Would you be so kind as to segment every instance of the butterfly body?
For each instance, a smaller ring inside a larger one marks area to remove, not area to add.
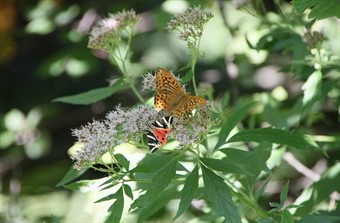
[[[197,106],[204,106],[206,103],[205,99],[198,96],[194,96],[184,91],[183,87],[180,84],[176,77],[166,70],[162,68],[159,68],[156,73],[156,87],[157,89],[155,97],[155,109],[158,111],[163,110],[169,113],[180,117],[183,113],[190,112]]]

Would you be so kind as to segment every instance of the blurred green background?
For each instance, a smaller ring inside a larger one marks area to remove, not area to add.
[[[302,75],[308,73],[308,67],[296,66],[301,76],[294,78],[284,74],[283,65],[292,58],[286,54],[274,53],[269,56],[266,51],[258,51],[250,49],[246,39],[253,45],[269,30],[263,25],[261,18],[251,16],[251,11],[238,11],[233,6],[237,1],[228,2],[222,10],[227,13],[221,14],[218,3],[224,5],[224,1],[195,1],[173,0],[163,1],[155,0],[145,1],[141,0],[127,1],[123,0],[103,1],[88,0],[80,1],[45,0],[35,1],[1,0],[0,5],[0,170],[1,189],[0,206],[0,222],[38,222],[43,220],[52,221],[51,215],[62,217],[64,222],[101,222],[106,213],[107,203],[92,204],[104,194],[72,192],[55,186],[73,164],[66,151],[76,142],[70,130],[85,124],[93,118],[100,119],[117,104],[127,107],[133,106],[138,100],[128,91],[122,91],[104,100],[88,106],[71,105],[51,102],[55,98],[84,92],[94,88],[107,86],[111,80],[120,75],[107,59],[107,55],[87,49],[88,32],[99,18],[126,9],[134,9],[142,18],[137,27],[137,34],[133,40],[133,62],[132,67],[137,83],[141,82],[143,73],[161,67],[176,70],[186,65],[188,57],[184,43],[177,39],[175,35],[167,33],[165,26],[172,16],[191,5],[199,5],[213,12],[214,18],[209,22],[202,40],[201,50],[206,54],[197,63],[198,82],[205,82],[207,89],[213,89],[213,96],[218,99],[227,91],[232,93],[232,103],[240,97],[273,90],[284,100],[291,96],[283,108],[288,108],[299,94],[302,83]],[[317,113],[306,121],[306,128],[316,129],[322,135],[339,130],[338,115],[335,109],[326,106],[323,113]],[[337,25],[331,21],[325,20],[318,24],[323,27],[326,36],[335,36],[327,40],[327,45],[336,55],[340,50],[338,29],[331,28]],[[267,23],[282,19],[274,13],[278,10],[271,1],[265,1]],[[294,52],[294,59],[303,57],[307,47],[290,49]],[[83,178],[95,178],[98,173],[89,171]],[[152,92],[141,92],[145,98],[152,98]],[[282,92],[281,85],[288,86],[291,92]],[[336,152],[330,160],[336,161],[339,156]],[[282,6],[289,11],[289,7],[283,1]],[[309,162],[313,163],[319,158],[314,158]],[[300,41],[291,37],[290,41]],[[284,35],[278,31],[276,35]]]

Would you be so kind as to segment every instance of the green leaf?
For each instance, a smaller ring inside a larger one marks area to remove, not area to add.
[[[280,195],[280,203],[283,207],[283,205],[287,198],[289,186],[289,181],[287,181],[287,182],[282,189]]]
[[[289,211],[287,210],[283,210],[282,216],[281,223],[294,223],[294,221],[293,217]]]
[[[178,193],[176,189],[174,188],[166,190],[165,190],[147,207],[143,208],[143,209],[139,215],[138,222],[138,223],[145,222],[147,222],[145,220],[149,218],[162,208],[171,200],[175,198]]]
[[[340,5],[338,0],[329,0],[325,1],[315,0],[293,0],[293,5],[297,13],[302,13],[307,9],[311,9],[311,10],[308,16],[309,19],[315,18],[318,19],[323,19],[334,16],[340,18]]]
[[[294,132],[288,132],[280,129],[266,128],[262,128],[260,129],[256,129],[244,130],[232,136],[228,141],[228,143],[233,142],[248,142],[252,141],[259,142],[267,142],[274,143],[291,146],[298,149],[307,148],[319,148],[315,141],[311,137],[296,131]]]
[[[133,200],[133,195],[131,187],[127,184],[125,184],[123,185],[125,194],[132,200]]]
[[[319,101],[322,97],[322,74],[320,70],[317,70],[310,75],[305,83],[303,84],[302,89],[304,93],[303,100],[302,99],[304,111],[302,112],[310,112],[310,110],[314,104],[315,102]]]
[[[167,161],[162,168],[155,170],[158,170],[154,176],[153,177],[145,194],[141,196],[131,205],[130,209],[137,208],[137,207],[142,208],[148,207],[161,193],[168,185],[174,176],[176,171],[177,159],[174,158]]]
[[[221,159],[223,160],[218,159],[206,158],[201,158],[200,160],[208,167],[212,169],[226,173],[243,174],[249,175],[253,175],[253,174],[246,170],[243,165],[237,162],[232,161],[234,160]]]
[[[224,122],[219,135],[219,139],[214,149],[215,150],[216,150],[225,144],[226,140],[229,135],[231,131],[240,121],[244,119],[244,118],[247,114],[249,109],[254,105],[254,102],[247,102],[249,103],[241,104],[239,105],[234,107],[234,108],[227,117],[226,121]]]
[[[222,152],[227,155],[227,157],[223,159],[227,161],[225,162],[237,163],[244,172],[248,172],[256,178],[260,173],[262,171],[266,171],[264,172],[270,173],[270,169],[267,167],[266,163],[266,159],[262,159],[264,158],[260,156],[256,150],[253,152],[246,151],[238,149],[230,148],[225,148],[220,150]]]
[[[51,101],[56,102],[60,102],[78,105],[88,105],[96,102],[106,98],[110,96],[116,92],[123,89],[127,88],[128,85],[125,83],[123,79],[118,79],[112,86],[93,89],[89,91],[69,96],[60,97],[53,100]]]
[[[186,211],[190,205],[193,198],[198,188],[198,181],[199,177],[198,172],[198,166],[196,166],[193,170],[188,176],[185,182],[184,186],[182,190],[182,194],[180,203],[176,214],[174,218],[172,219],[174,220],[176,219]]]
[[[86,169],[77,170],[72,167],[71,167],[66,174],[58,184],[56,185],[57,187],[62,186],[71,181],[77,178],[83,174],[87,171],[87,167]]]
[[[74,190],[83,192],[87,192],[92,191],[99,190],[100,186],[106,181],[107,181],[108,177],[106,177],[104,178],[92,180],[83,180],[75,182],[70,184],[64,185],[65,188],[70,190]]]
[[[161,154],[163,155],[149,154],[135,167],[135,168],[130,171],[135,173],[139,172],[146,173],[152,172],[155,172],[164,166],[165,163],[172,159],[177,155],[175,154],[167,155]]]
[[[121,165],[127,170],[129,170],[129,161],[121,154],[115,154],[114,156],[120,165]]]
[[[224,216],[225,218],[224,222],[241,223],[241,220],[236,207],[228,190],[228,188],[221,177],[217,176],[214,172],[210,171],[209,169],[202,165],[201,167],[206,194],[206,196],[211,203],[214,209],[220,216]]]
[[[223,110],[225,110],[228,106],[230,103],[230,93],[228,92],[226,92],[223,97],[222,100],[221,105]]]
[[[320,215],[316,215],[312,216],[305,216],[300,219],[297,223],[319,223],[324,222],[331,223],[335,223],[340,221],[340,217],[338,216]]]
[[[124,206],[123,188],[122,187],[115,193],[116,199],[116,201],[111,205],[109,209],[110,213],[110,214],[106,220],[105,219],[105,223],[107,223],[120,222]]]
[[[313,184],[309,187],[305,188],[301,195],[296,199],[300,201],[294,204],[302,205],[302,207],[298,208],[293,216],[303,216],[307,215],[315,210],[315,206],[320,203],[328,201],[331,195],[335,191],[340,191],[340,162],[337,162],[332,166],[327,169],[322,175],[321,179]]]
[[[111,199],[116,199],[117,195],[115,194],[110,194],[106,196],[99,199],[94,202],[95,203],[99,203],[104,201],[113,200]]]
[[[181,78],[181,82],[184,84],[188,82],[192,79],[193,75],[193,73],[191,69],[189,70],[188,71],[185,76]]]

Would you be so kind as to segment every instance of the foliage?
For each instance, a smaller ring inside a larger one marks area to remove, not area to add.
[[[340,222],[339,204],[340,167],[338,161],[340,140],[339,129],[340,95],[339,46],[334,47],[334,34],[330,28],[323,32],[323,26],[330,27],[337,24],[332,16],[339,17],[339,6],[334,2],[295,0],[291,3],[275,1],[274,7],[262,1],[240,3],[236,1],[213,3],[201,2],[201,8],[188,1],[186,9],[171,18],[166,5],[143,13],[137,13],[133,10],[117,10],[93,26],[90,36],[78,37],[82,41],[74,41],[69,44],[84,47],[87,38],[90,50],[74,52],[69,48],[46,59],[40,69],[55,75],[65,72],[71,75],[88,74],[95,71],[101,74],[114,72],[107,87],[91,85],[84,93],[84,87],[74,86],[74,90],[55,94],[54,106],[63,104],[94,106],[110,100],[115,109],[106,112],[105,116],[84,125],[88,118],[79,125],[72,123],[72,133],[78,140],[68,153],[75,163],[57,185],[73,191],[107,193],[93,205],[106,204],[106,222],[125,222],[128,215],[137,215],[137,222],[153,220],[186,222],[188,218],[203,222],[251,222],[255,223],[296,222]],[[154,70],[160,66],[174,71],[190,93],[204,97],[208,104],[180,117],[175,117],[167,144],[155,153],[149,154],[145,133],[151,123],[164,113],[153,110],[152,101],[155,87]],[[40,109],[29,109],[26,115],[17,109],[12,109],[1,119],[3,129],[0,138],[0,148],[15,148],[14,144],[19,142],[27,152],[32,151],[32,143],[40,143]],[[28,27],[28,32],[44,34],[51,32],[53,27],[46,24],[46,29],[38,28],[32,22]],[[62,221],[54,214],[39,220],[55,222]],[[77,10],[71,7],[65,12],[71,22]],[[88,177],[83,177],[93,170],[105,174]],[[61,117],[72,121],[72,114],[65,112]],[[152,25],[147,23],[151,13],[155,18]],[[49,12],[56,10],[45,5]],[[169,215],[170,206],[176,207]],[[326,162],[325,166],[320,168],[320,162]],[[302,13],[309,13],[307,20]],[[64,121],[68,129],[71,124]],[[290,14],[293,8],[297,14]],[[96,76],[96,80],[105,78]],[[52,13],[43,16],[51,17]]]

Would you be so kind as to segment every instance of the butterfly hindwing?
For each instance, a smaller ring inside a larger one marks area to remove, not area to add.
[[[150,125],[150,130],[147,130],[147,135],[148,145],[152,153],[156,152],[159,148],[165,144],[167,140],[167,135],[171,132],[172,126],[171,127],[172,121],[172,116],[167,116],[169,117],[161,117],[163,118],[159,121],[157,120]]]
[[[146,135],[147,135],[148,145],[150,149],[151,153],[153,153],[157,151],[162,145],[160,141],[157,138],[153,131],[147,130]]]

